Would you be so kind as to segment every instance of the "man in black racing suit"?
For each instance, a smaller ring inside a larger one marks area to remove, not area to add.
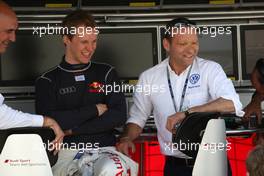
[[[76,28],[78,33],[74,34],[72,33],[63,34],[63,40],[65,47],[65,55],[61,63],[57,66],[39,77],[36,82],[36,111],[40,114],[53,116],[65,132],[64,142],[60,151],[58,161],[53,168],[53,172],[54,176],[95,175],[93,176],[112,175],[117,175],[124,176],[137,174],[137,165],[130,159],[116,151],[114,147],[116,143],[115,132],[115,128],[124,125],[126,118],[126,104],[124,94],[120,91],[114,91],[114,86],[120,86],[119,79],[113,67],[109,65],[105,64],[91,62],[91,58],[96,48],[98,30],[95,26],[95,22],[91,15],[86,12],[81,10],[77,10],[67,16],[63,21],[62,26],[69,29]]]
[[[72,65],[66,62],[63,57],[63,60],[58,66],[42,75],[36,82],[36,109],[37,113],[52,116],[58,122],[62,129],[71,133],[72,135],[65,136],[64,142],[69,143],[86,143],[88,142],[96,146],[99,144],[100,147],[109,146],[114,146],[116,142],[114,132],[114,128],[121,126],[126,122],[126,105],[123,93],[119,92],[113,92],[106,94],[104,90],[106,85],[120,84],[114,68],[109,65],[90,62],[87,64]],[[106,105],[107,109],[103,114],[97,108],[98,105]]]

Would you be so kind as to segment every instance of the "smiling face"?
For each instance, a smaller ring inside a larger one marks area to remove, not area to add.
[[[185,68],[192,64],[194,59],[197,55],[199,48],[198,38],[196,33],[193,28],[193,30],[185,30],[185,33],[182,30],[182,33],[175,34],[172,38],[168,39],[165,38],[163,41],[163,45],[168,54],[169,54],[170,58],[177,66]],[[190,31],[188,32],[186,32],[186,31]]]
[[[97,42],[97,34],[94,32],[90,33],[86,33],[83,35],[75,35],[70,39],[69,37],[65,35],[63,38],[66,47],[66,51],[65,57],[67,62],[71,64],[87,64],[91,59],[91,58],[95,51]],[[85,26],[80,26],[83,27]]]
[[[6,6],[6,4],[0,3],[0,54],[5,52],[7,48],[10,43],[15,41],[15,31],[16,31],[18,27],[18,23],[17,18],[15,14],[10,8],[11,7]]]

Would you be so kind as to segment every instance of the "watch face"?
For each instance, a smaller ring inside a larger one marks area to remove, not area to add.
[[[175,127],[175,129],[179,127],[181,123],[176,123],[174,127]]]
[[[187,116],[190,114],[188,110],[187,110],[184,112],[186,117]]]

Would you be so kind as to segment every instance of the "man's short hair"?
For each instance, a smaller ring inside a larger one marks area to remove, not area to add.
[[[183,17],[179,17],[179,18],[174,19],[170,21],[166,24],[166,29],[171,29],[177,27],[196,27],[196,23],[195,22],[190,20],[187,18]],[[172,37],[171,33],[166,33],[165,36],[166,39],[170,40]]]
[[[259,58],[261,59],[258,59],[256,63],[255,68],[258,72],[259,74],[259,78],[258,79],[261,84],[264,85],[264,58]]]
[[[64,28],[68,28],[69,31],[72,28],[77,28],[81,26],[89,27],[93,28],[96,27],[96,23],[93,17],[89,12],[82,10],[77,10],[67,15],[62,22],[62,27]],[[74,36],[72,35],[74,34],[68,33],[63,32],[63,35],[67,35],[70,39]]]
[[[12,15],[15,15],[15,13],[9,5],[5,2],[1,0],[0,1],[0,15],[6,15],[7,11],[10,13],[10,12],[14,14]]]
[[[264,146],[262,145],[260,145],[258,146],[250,152],[246,161],[246,167],[248,172],[250,176],[259,176],[264,175]]]
[[[2,5],[7,6],[8,6],[8,4],[2,0],[0,0],[0,5],[4,6]]]

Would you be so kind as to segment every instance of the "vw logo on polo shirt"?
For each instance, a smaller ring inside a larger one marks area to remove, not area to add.
[[[200,75],[198,74],[192,74],[189,78],[191,84],[195,84],[199,81],[200,77]]]
[[[67,87],[59,89],[59,93],[62,95],[73,93],[77,92],[76,91],[76,87],[74,86],[70,86],[72,87]]]

